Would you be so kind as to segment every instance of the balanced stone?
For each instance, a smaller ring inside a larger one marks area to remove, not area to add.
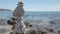
[[[24,15],[23,3],[24,2],[18,2],[18,4],[16,5],[18,5],[14,11],[13,14],[14,17],[20,17]]]

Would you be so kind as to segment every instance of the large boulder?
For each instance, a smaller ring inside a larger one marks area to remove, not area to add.
[[[24,32],[24,34],[36,34],[35,30],[32,28],[26,28]]]

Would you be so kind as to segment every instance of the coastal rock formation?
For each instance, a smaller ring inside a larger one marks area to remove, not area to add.
[[[13,14],[14,18],[16,18],[16,24],[14,24],[14,28],[15,27],[13,31],[15,34],[18,33],[19,34],[23,33],[22,29],[23,25],[21,21],[22,21],[21,18],[24,14],[23,3],[21,0],[19,3],[18,1],[18,4],[16,5],[18,5],[14,11]]]

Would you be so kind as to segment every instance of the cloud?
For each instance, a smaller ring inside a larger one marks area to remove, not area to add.
[[[23,8],[27,11],[60,11],[60,6],[39,6],[33,5],[31,6]]]

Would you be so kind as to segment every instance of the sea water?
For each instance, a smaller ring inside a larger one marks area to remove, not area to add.
[[[44,11],[46,12],[42,11],[34,11],[36,12],[32,11],[25,11],[24,16],[22,16],[22,19],[31,20],[29,21],[34,21],[35,20],[36,22],[36,19],[38,23],[40,21],[38,20],[43,20],[48,18],[49,19],[60,19],[60,12],[54,11],[56,12],[52,11]],[[7,18],[5,19],[9,19],[13,17],[13,11],[0,11],[0,19]]]
[[[22,16],[22,20],[31,22],[32,24],[32,22],[37,23],[38,23],[49,20],[49,19],[56,20],[58,22],[60,22],[60,12],[58,11],[59,12],[55,11],[56,12],[52,11],[34,11],[36,12],[32,11],[25,11],[24,16]],[[0,19],[5,19],[3,18],[10,19],[13,17],[13,11],[0,11]]]
[[[54,21],[58,23],[59,24],[55,24],[54,27],[56,26],[56,28],[58,28],[60,24],[60,12],[55,11],[57,12],[49,11],[45,11],[47,12],[41,11],[34,11],[36,12],[32,11],[25,11],[24,16],[22,16],[22,20],[27,21],[29,21],[31,23],[35,23],[41,25],[43,24],[43,27],[44,26],[48,24],[47,20],[48,22],[49,19],[54,20],[56,20]],[[0,11],[0,19],[11,19],[13,16],[13,11]],[[37,28],[38,28],[38,26],[34,26]],[[43,23],[43,22],[44,22],[45,23]],[[42,26],[40,26],[40,27],[41,27]],[[49,26],[48,25],[48,27],[49,27]]]

